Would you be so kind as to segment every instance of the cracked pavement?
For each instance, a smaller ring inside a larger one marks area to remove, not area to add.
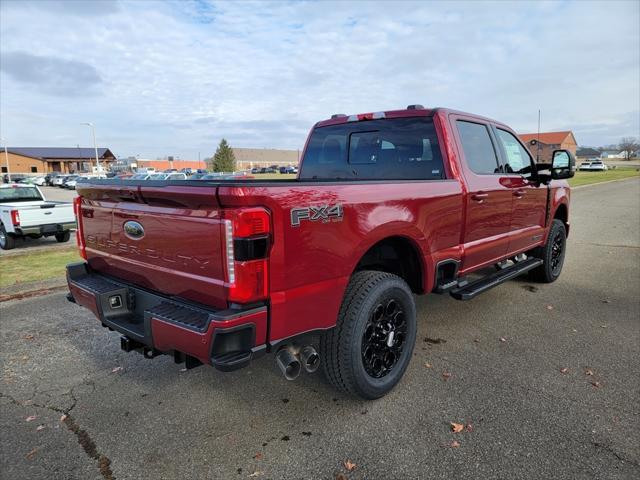
[[[207,367],[184,371],[167,356],[151,360],[119,350],[119,336],[100,327],[88,311],[66,302],[63,292],[0,304],[0,446],[0,478],[130,479],[281,478],[415,478],[611,478],[639,478],[640,469],[640,181],[634,180],[574,190],[568,255],[561,280],[551,285],[534,284],[522,277],[465,303],[437,295],[418,298],[419,333],[413,360],[401,384],[386,398],[367,403],[336,393],[323,381],[322,374],[304,375],[294,383],[283,380],[270,355],[241,371],[224,374]],[[451,433],[450,421],[472,426],[460,433]],[[350,473],[343,464],[347,459],[357,465]]]

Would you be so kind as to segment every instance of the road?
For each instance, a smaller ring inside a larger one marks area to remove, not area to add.
[[[283,380],[270,356],[243,370],[226,375],[206,366],[184,372],[166,356],[147,361],[139,354],[120,352],[118,335],[102,329],[88,312],[67,302],[62,293],[0,305],[2,366],[0,429],[0,474],[3,478],[136,479],[264,479],[533,478],[537,479],[640,478],[640,181],[632,180],[580,189],[574,192],[568,255],[562,277],[553,285],[535,285],[524,279],[513,281],[464,304],[445,296],[430,295],[418,299],[419,335],[414,357],[403,381],[389,396],[366,403],[334,392],[318,373],[289,383]],[[449,422],[469,425],[468,430],[453,434]],[[350,473],[343,464],[348,460],[357,466]]]

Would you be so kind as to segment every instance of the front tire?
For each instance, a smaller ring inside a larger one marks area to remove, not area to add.
[[[12,235],[6,232],[4,225],[0,225],[0,248],[4,250],[10,250],[15,248],[15,237]]]
[[[564,223],[560,220],[554,218],[547,241],[545,245],[534,250],[530,255],[542,259],[544,263],[540,266],[530,272],[530,279],[543,283],[552,283],[558,279],[563,267],[566,249],[566,229]]]
[[[62,243],[69,241],[70,237],[70,231],[68,230],[61,233],[56,233],[55,236],[57,242]]]
[[[376,271],[362,271],[354,274],[346,290],[335,328],[325,332],[321,339],[321,356],[325,374],[330,383],[338,389],[368,400],[380,398],[393,389],[403,376],[410,361],[415,342],[417,328],[415,304],[410,288],[404,280],[393,274]]]

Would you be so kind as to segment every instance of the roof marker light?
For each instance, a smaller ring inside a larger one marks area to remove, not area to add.
[[[348,116],[345,114],[332,114],[330,118],[332,119],[345,118]]]
[[[423,105],[419,104],[417,104],[407,105],[407,110],[422,110],[426,108]]]

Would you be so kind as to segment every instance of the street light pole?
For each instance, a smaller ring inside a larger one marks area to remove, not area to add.
[[[7,148],[6,139],[2,138],[1,140],[4,146],[5,159],[6,163],[7,174],[8,182],[11,182],[11,178],[10,171],[8,153]]]
[[[97,173],[99,174],[102,173],[102,166],[100,165],[96,140],[95,127],[93,123],[89,122],[84,122],[86,123],[82,123],[82,125],[86,125],[91,127],[92,130],[94,147],[96,160]]]

